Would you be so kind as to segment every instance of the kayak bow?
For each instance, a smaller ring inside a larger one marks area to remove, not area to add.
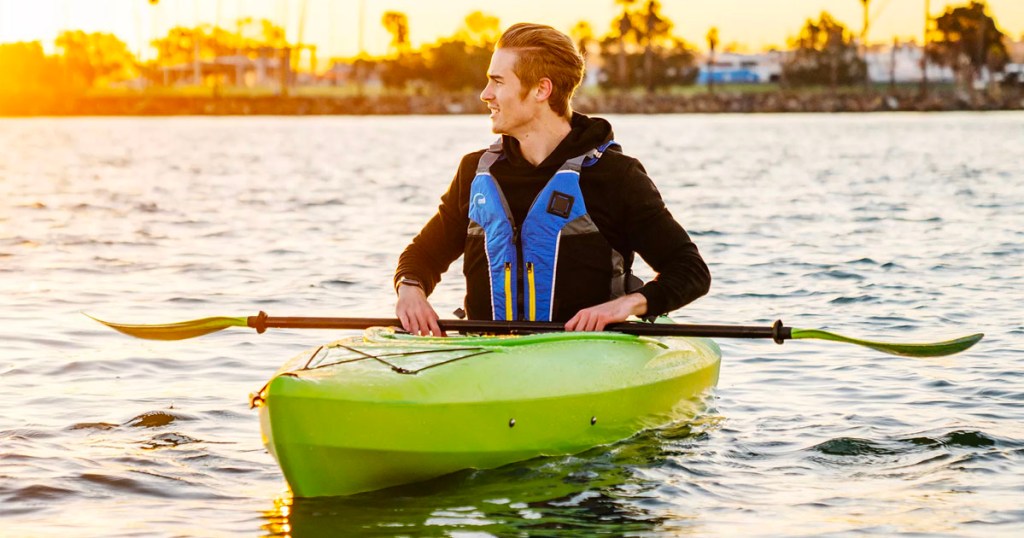
[[[396,333],[392,328],[371,328],[363,336],[346,339],[305,352],[286,364],[251,400],[259,410],[264,442],[297,496],[346,495],[425,480],[467,468],[487,469],[535,457],[572,454],[630,437],[640,431],[692,418],[701,408],[701,396],[717,383],[721,353],[712,340],[697,338],[654,339],[614,333],[558,333],[523,336],[417,337]]]

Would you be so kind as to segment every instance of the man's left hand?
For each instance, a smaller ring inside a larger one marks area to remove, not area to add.
[[[606,325],[624,321],[631,315],[638,316],[644,315],[647,310],[647,300],[641,293],[632,293],[607,302],[581,310],[565,324],[566,331],[602,331]]]

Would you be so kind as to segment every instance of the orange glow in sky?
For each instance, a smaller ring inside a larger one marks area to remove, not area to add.
[[[620,7],[612,0],[522,0],[482,2],[473,0],[160,0],[154,6],[147,0],[0,0],[0,42],[41,40],[47,48],[61,29],[114,32],[135,52],[150,57],[148,42],[176,25],[192,26],[200,22],[215,22],[230,29],[237,18],[247,16],[272,19],[286,28],[289,41],[297,40],[301,26],[303,41],[317,44],[321,56],[350,56],[359,52],[359,25],[361,6],[365,23],[364,49],[371,54],[386,53],[389,37],[379,21],[386,10],[407,13],[414,47],[454,33],[468,13],[478,10],[500,17],[502,28],[520,21],[544,22],[567,32],[578,20],[588,20],[599,36],[607,32]],[[856,33],[862,28],[862,6],[860,0],[718,0],[714,2],[662,0],[663,13],[675,23],[674,33],[703,49],[708,28],[718,26],[722,45],[737,42],[752,50],[785,45],[787,38],[796,34],[804,21],[827,10]],[[925,0],[870,0],[873,19],[869,36],[871,42],[891,42],[893,38],[921,40]],[[1004,32],[1018,40],[1024,35],[1024,0],[988,0],[989,8]],[[946,6],[967,4],[967,0],[957,1],[930,0],[932,15],[940,14]]]

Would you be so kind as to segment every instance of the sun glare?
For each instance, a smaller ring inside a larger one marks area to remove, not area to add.
[[[417,47],[453,33],[468,14],[478,10],[498,17],[503,26],[522,21],[544,22],[565,30],[585,19],[598,34],[609,30],[620,7],[615,1],[570,0],[554,4],[546,0],[521,0],[517,2],[484,4],[478,0],[448,0],[444,2],[425,2],[413,0],[219,0],[215,2],[196,0],[35,0],[31,2],[0,0],[0,42],[41,41],[48,53],[52,51],[54,38],[64,29],[114,33],[144,59],[152,55],[149,42],[176,26],[193,26],[204,22],[230,28],[240,17],[266,18],[285,28],[289,40],[314,43],[324,56],[353,56],[363,50],[370,54],[386,54],[390,36],[380,23],[383,14],[391,10],[408,15],[411,44]],[[688,41],[701,44],[709,27],[720,28],[722,43],[753,50],[783,45],[805,20],[827,10],[848,26],[860,30],[863,20],[860,1],[789,0],[768,3],[756,0],[724,0],[713,3],[662,2],[662,10],[676,25],[675,32]],[[889,43],[895,37],[902,40],[919,39],[923,30],[924,0],[877,0],[870,3],[870,41]],[[1024,33],[1024,3],[1017,0],[989,0],[987,4],[1007,35],[1019,39]],[[948,6],[968,3],[932,0],[929,7],[934,15],[940,13]]]

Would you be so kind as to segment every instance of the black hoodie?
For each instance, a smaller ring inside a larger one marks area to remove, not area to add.
[[[711,279],[709,271],[696,246],[665,206],[660,194],[640,163],[613,144],[595,164],[582,170],[580,184],[588,212],[607,243],[624,257],[628,269],[636,252],[658,273],[657,278],[636,291],[646,296],[648,315],[658,315],[677,309],[707,293]],[[405,276],[418,280],[429,295],[451,263],[465,253],[467,242],[469,192],[479,160],[485,149],[464,156],[453,181],[443,196],[438,210],[399,258],[395,281]],[[583,154],[614,138],[611,125],[603,119],[574,114],[571,121],[571,131],[539,166],[534,167],[522,155],[517,140],[503,135],[503,149],[506,157],[492,166],[491,173],[504,193],[517,226],[521,225],[537,195],[565,161]],[[587,298],[580,307],[591,306],[611,297]],[[564,311],[552,321],[567,321],[575,312]]]

